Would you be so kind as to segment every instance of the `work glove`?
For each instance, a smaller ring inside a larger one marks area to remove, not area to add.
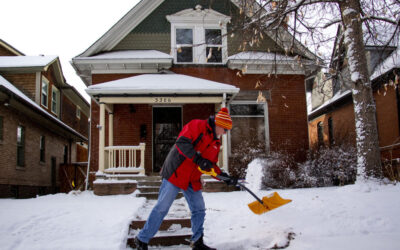
[[[236,186],[238,181],[238,178],[236,177],[232,177],[227,174],[228,173],[222,172],[222,173],[218,175],[229,178],[225,180],[226,179],[222,180],[229,186],[229,185]]]
[[[199,166],[203,171],[208,171],[213,167],[213,163],[207,159],[203,158],[200,154],[201,153],[196,153],[196,154],[193,159],[193,162]]]

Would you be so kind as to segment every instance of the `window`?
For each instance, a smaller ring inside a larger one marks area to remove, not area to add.
[[[0,116],[0,140],[3,140],[3,116]]]
[[[221,30],[219,29],[205,29],[205,36],[206,46],[207,44],[206,50],[207,62],[211,63],[212,62],[222,63],[222,39]]]
[[[323,130],[324,130],[323,128],[323,124],[322,122],[318,122],[317,127],[318,144],[319,147],[320,145],[320,147],[324,145]]]
[[[54,114],[59,115],[60,98],[60,93],[58,89],[54,86],[52,88],[52,96],[51,109]]]
[[[41,96],[41,103],[44,107],[48,107],[48,93],[49,81],[44,77],[42,77],[42,81]]]
[[[81,117],[81,110],[79,106],[77,106],[76,109],[76,116],[79,120]]]
[[[25,128],[22,126],[18,126],[17,129],[17,166],[23,167],[25,164],[24,165],[25,159]]]
[[[216,11],[198,5],[193,9],[186,9],[171,15],[167,15],[167,19],[171,24],[171,45],[172,53],[174,56],[174,62],[178,64],[180,63],[189,64],[193,63],[200,64],[221,64],[227,62],[227,23],[230,22],[230,17]]]
[[[266,104],[260,104],[247,102],[239,102],[237,103],[232,103],[230,106],[230,113],[234,124],[235,124],[230,133],[231,145],[231,152],[233,156],[239,155],[243,155],[243,149],[254,149],[258,151],[264,152],[266,149],[266,135],[265,116],[265,112]]]
[[[64,164],[67,164],[68,162],[68,145],[65,145],[64,147],[64,151],[63,160]]]
[[[328,120],[329,137],[329,141],[331,147],[334,143],[333,128],[333,121],[331,116]]]
[[[41,136],[40,139],[40,160],[41,162],[45,162],[45,136]]]
[[[176,29],[176,45],[178,49],[177,50],[177,62],[193,62],[193,30],[191,29]]]

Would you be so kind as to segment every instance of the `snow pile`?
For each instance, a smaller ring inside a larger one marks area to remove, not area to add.
[[[332,187],[265,191],[250,186],[258,197],[263,197],[275,191],[284,198],[293,199],[291,203],[261,215],[255,215],[248,209],[248,204],[255,201],[254,197],[244,191],[221,193],[203,193],[206,206],[205,235],[204,239],[207,244],[221,250],[266,250],[274,247],[292,250],[304,250],[313,249],[334,250],[338,249],[351,250],[357,249],[370,250],[382,249],[389,250],[400,250],[400,218],[398,214],[400,207],[400,185],[383,185],[374,181],[362,182],[356,184],[340,187]],[[33,199],[20,200],[10,199],[0,199],[0,245],[2,250],[27,249],[32,250],[55,249],[60,250],[75,249],[90,250],[95,249],[120,250],[125,249],[129,223],[134,219],[144,219],[155,203],[133,195],[96,196],[91,192],[65,194],[49,195]],[[168,217],[179,218],[187,216],[187,206],[184,198],[175,201]],[[258,172],[261,168],[261,161],[255,160],[249,166],[249,183],[260,185]],[[170,228],[171,233],[187,230],[176,225]],[[180,246],[179,249],[191,249],[187,246]],[[166,249],[177,249],[177,247],[170,247]]]
[[[262,187],[262,179],[263,167],[262,160],[260,159],[255,159],[249,164],[246,172],[246,176],[245,180],[246,186],[247,187],[252,190],[260,190]]]
[[[145,202],[145,198],[137,198],[132,195],[102,196],[97,196],[90,192],[77,193],[73,192],[69,194],[63,194],[49,195],[32,199],[19,200],[7,199],[0,199],[0,219],[1,223],[0,232],[0,243],[1,249],[42,249],[57,250],[84,249],[119,249],[125,246],[124,240],[128,232],[128,226],[138,208]]]

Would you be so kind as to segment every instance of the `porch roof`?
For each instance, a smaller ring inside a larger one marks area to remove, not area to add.
[[[225,94],[234,95],[238,93],[240,89],[232,85],[189,76],[180,74],[142,74],[144,75],[135,76],[100,84],[92,85],[85,90],[91,97],[100,96],[128,96],[139,95],[143,96],[164,95],[191,95],[195,96],[197,95],[201,96]]]

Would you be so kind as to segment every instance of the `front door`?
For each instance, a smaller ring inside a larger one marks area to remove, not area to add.
[[[182,128],[182,107],[154,107],[153,110],[153,172],[158,172],[160,171],[164,161],[170,150],[170,149],[174,144]]]

